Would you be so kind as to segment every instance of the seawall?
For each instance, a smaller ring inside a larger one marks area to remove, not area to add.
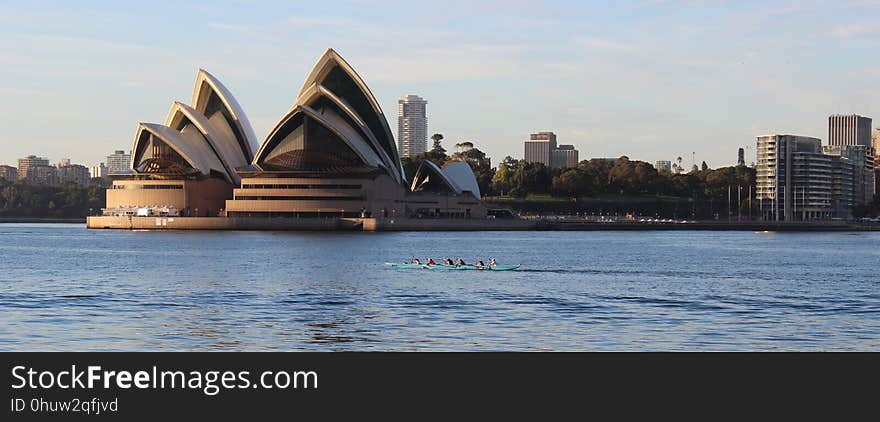
[[[596,222],[546,219],[489,219],[485,220],[471,219],[387,219],[365,218],[297,218],[221,217],[99,217],[88,217],[87,227],[94,229],[155,230],[272,230],[317,231],[485,231],[502,230],[507,231],[522,230],[573,231],[611,230],[729,230],[752,231],[880,231],[880,224],[857,224],[842,222],[709,222],[675,223],[609,222]]]

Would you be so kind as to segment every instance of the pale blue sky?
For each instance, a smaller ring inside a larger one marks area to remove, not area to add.
[[[293,101],[307,72],[325,48],[334,47],[354,66],[378,98],[396,133],[397,96],[415,93],[428,99],[429,131],[445,134],[449,144],[471,139],[497,162],[506,155],[522,157],[522,140],[535,130],[555,130],[561,143],[573,143],[580,151],[580,158],[628,156],[649,161],[683,156],[689,165],[691,152],[714,167],[734,163],[738,146],[749,146],[753,156],[755,135],[772,132],[788,132],[825,138],[828,114],[856,113],[880,119],[880,1],[785,1],[775,2],[650,0],[620,3],[564,1],[362,1],[278,2],[245,1],[53,2],[4,0],[0,5],[0,163],[13,163],[29,153],[93,165],[114,149],[130,149],[137,121],[162,122],[173,100],[189,101],[197,69],[204,66],[230,88],[247,113],[260,140]]]

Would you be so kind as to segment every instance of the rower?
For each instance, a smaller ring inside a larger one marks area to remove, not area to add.
[[[447,265],[454,265],[452,260],[449,258],[445,258],[444,260],[444,264]]]
[[[458,266],[463,266],[467,264],[460,258],[459,258],[455,261],[455,265]]]
[[[413,258],[412,263],[417,265],[421,264],[420,260],[417,258]]]
[[[489,261],[489,266],[496,266],[497,264],[496,260],[494,258],[490,258]]]
[[[482,260],[477,260],[476,262],[476,266],[481,268],[485,266]]]
[[[436,265],[436,262],[432,259],[434,258],[428,258],[427,263],[427,265]]]

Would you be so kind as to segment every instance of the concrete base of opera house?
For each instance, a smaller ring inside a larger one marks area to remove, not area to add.
[[[326,231],[343,230],[366,231],[458,231],[491,230],[530,230],[536,228],[538,222],[518,219],[436,219],[334,218],[299,218],[223,217],[143,217],[111,216],[95,216],[87,218],[87,227],[93,229],[158,230],[305,230]]]

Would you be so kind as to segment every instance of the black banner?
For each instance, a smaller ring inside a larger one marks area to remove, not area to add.
[[[481,353],[2,353],[6,420],[174,418],[222,419],[275,415],[297,418],[308,415],[332,420],[342,414],[411,416],[411,420],[441,415],[464,417],[476,410],[497,415],[520,415],[524,412],[579,412],[589,416],[600,410],[617,412],[620,416],[643,411],[670,414],[709,405],[724,413],[772,408],[787,413],[843,400],[848,404],[835,410],[842,415],[873,403],[878,372],[877,354],[791,354]],[[415,407],[420,414],[407,413]]]

